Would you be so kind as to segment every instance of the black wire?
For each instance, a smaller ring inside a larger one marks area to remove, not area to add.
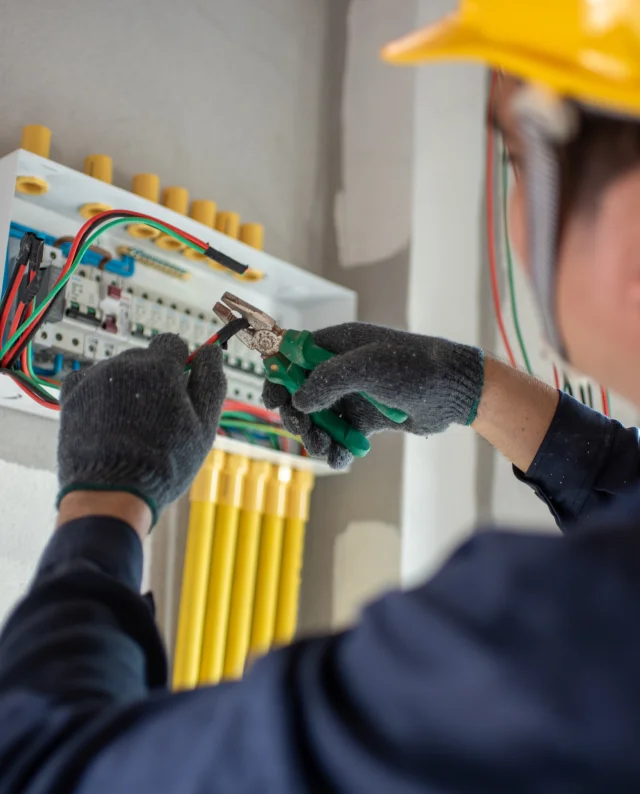
[[[13,369],[0,368],[0,374],[7,374],[14,380],[20,381],[21,384],[32,394],[51,405],[55,406],[59,405],[59,401],[53,397],[42,387],[32,381],[22,373]]]
[[[588,404],[590,408],[594,408],[593,393],[591,383],[588,383],[587,389],[588,399]]]
[[[0,318],[3,314],[7,304],[9,295],[15,285],[18,275],[21,266],[16,262],[15,266],[4,294],[0,303]],[[4,327],[0,331],[0,341],[4,334]],[[23,278],[28,275],[28,269],[26,269],[23,275]],[[8,316],[7,321],[10,320]]]
[[[53,300],[39,319],[29,334],[25,337],[21,338],[7,362],[8,367],[14,366],[25,348],[33,339],[43,324],[46,322],[47,316],[57,301]],[[115,218],[122,217],[138,217],[138,214],[133,212],[114,210],[108,216],[97,219],[89,225],[81,237],[76,250],[79,251],[86,240],[101,224],[108,222]]]
[[[574,394],[572,386],[566,374],[567,373],[563,373],[564,383],[564,391],[572,397],[574,396]]]
[[[251,326],[247,319],[241,317],[230,322],[221,329],[218,333],[218,337],[217,344],[225,350],[231,338],[242,331],[247,329]]]

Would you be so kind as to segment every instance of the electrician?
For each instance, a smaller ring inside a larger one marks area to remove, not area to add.
[[[146,351],[129,352],[64,382],[59,452],[60,492],[58,527],[44,553],[29,592],[8,620],[0,641],[0,790],[10,792],[154,792],[370,792],[638,792],[640,788],[640,633],[640,492],[635,488],[598,512],[591,493],[600,506],[638,476],[638,434],[514,374],[473,348],[368,326],[350,326],[321,332],[317,340],[340,354],[314,373],[290,406],[270,390],[267,397],[333,465],[344,465],[344,455],[312,430],[305,415],[335,402],[368,433],[379,429],[376,416],[350,395],[362,388],[410,414],[408,431],[428,435],[453,423],[472,424],[513,458],[535,488],[549,493],[566,537],[486,531],[465,544],[431,581],[411,592],[391,594],[369,608],[356,627],[337,636],[305,640],[258,661],[241,682],[174,695],[166,692],[166,659],[150,612],[140,596],[142,546],[158,511],[185,490],[213,441],[225,389],[220,350],[201,350],[186,384],[182,375],[187,350],[176,337],[159,336]],[[514,241],[536,287],[548,337],[567,358],[596,378],[640,405],[640,126],[640,0],[536,0],[532,2],[465,0],[455,15],[386,49],[387,59],[405,63],[464,58],[479,59],[501,73],[496,118],[520,175],[510,204]],[[499,431],[497,417],[510,411],[509,389],[525,401],[518,418]],[[550,484],[560,475],[566,479],[562,495]]]

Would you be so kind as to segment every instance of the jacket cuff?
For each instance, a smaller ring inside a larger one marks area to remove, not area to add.
[[[535,458],[526,474],[514,467],[514,474],[521,481],[529,485],[548,506],[561,527],[578,519],[589,498],[610,448],[615,431],[616,424],[595,410],[588,408],[562,392],[555,416]]]

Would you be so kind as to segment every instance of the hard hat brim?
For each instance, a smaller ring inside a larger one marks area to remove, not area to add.
[[[478,30],[468,26],[459,14],[454,13],[438,22],[390,43],[381,50],[381,57],[388,63],[401,66],[443,61],[478,61],[492,68],[501,69],[524,80],[545,86],[562,96],[593,106],[625,113],[635,117],[640,116],[640,90],[623,79],[615,79],[614,74],[625,75],[625,64],[609,60],[604,69],[595,64],[594,68],[537,57],[531,53],[485,39]]]

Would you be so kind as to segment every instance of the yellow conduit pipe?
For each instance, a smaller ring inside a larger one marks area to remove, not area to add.
[[[253,657],[265,654],[272,646],[274,634],[285,515],[287,503],[287,495],[292,476],[292,469],[287,466],[276,466],[267,485],[265,504],[265,512],[262,524],[254,606],[250,639],[249,656]]]
[[[216,684],[222,679],[232,584],[232,580],[237,538],[239,515],[244,481],[249,465],[248,457],[228,454],[221,477],[215,522],[212,554],[207,597],[207,601],[199,679],[199,684]]]
[[[306,525],[309,517],[309,505],[315,477],[312,472],[298,470],[293,472],[292,479],[288,494],[283,543],[274,636],[274,645],[286,645],[292,641],[296,630]]]
[[[265,505],[267,483],[272,473],[272,465],[264,461],[253,461],[246,476],[240,516],[236,554],[234,569],[223,675],[226,680],[242,678],[249,646],[257,570],[261,523]]]
[[[199,670],[213,535],[213,525],[221,471],[224,467],[225,453],[214,449],[209,455],[194,481],[190,491],[190,513],[183,576],[173,674],[173,689],[192,689],[197,683]]]

